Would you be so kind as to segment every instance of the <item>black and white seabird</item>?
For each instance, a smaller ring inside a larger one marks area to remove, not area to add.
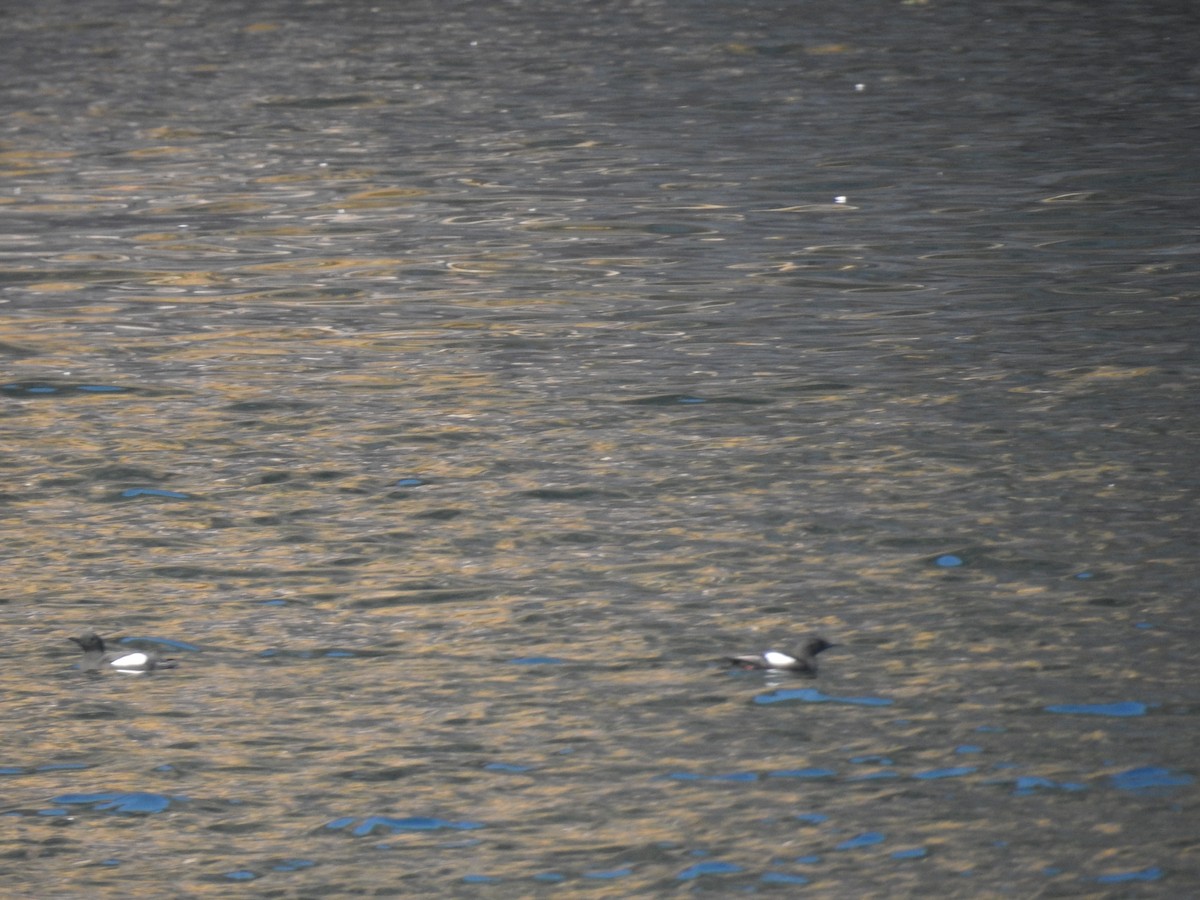
[[[818,670],[817,655],[835,645],[819,637],[811,637],[804,645],[801,651],[795,655],[772,650],[757,654],[724,657],[724,662],[733,667],[748,670],[760,670],[789,672],[797,674],[816,675]]]
[[[160,669],[175,668],[178,662],[172,658],[163,658],[155,651],[145,651],[137,650],[126,653],[112,654],[106,653],[105,643],[102,637],[94,631],[87,631],[79,636],[68,638],[79,645],[84,655],[80,667],[83,671],[98,671],[106,666],[123,673],[144,673]]]

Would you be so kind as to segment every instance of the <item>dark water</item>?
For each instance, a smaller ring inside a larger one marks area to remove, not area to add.
[[[0,318],[4,544],[0,873],[9,896],[667,896],[692,893],[830,896],[1187,896],[1197,891],[1196,681],[1198,294],[1197,16],[1188,4],[1036,3],[119,3],[38,3],[0,17]],[[146,677],[82,673],[67,637],[87,627],[180,657],[180,668]],[[721,671],[720,654],[795,645],[812,630],[838,642],[815,681]]]

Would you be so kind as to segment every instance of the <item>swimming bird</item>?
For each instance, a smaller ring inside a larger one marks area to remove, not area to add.
[[[170,658],[163,658],[155,651],[135,651],[119,654],[107,654],[103,637],[90,630],[77,637],[68,638],[80,646],[84,656],[79,668],[85,671],[97,671],[106,665],[122,673],[140,673],[149,672],[159,669],[176,668],[177,660]]]
[[[724,657],[723,661],[733,667],[748,670],[781,671],[816,676],[818,669],[816,656],[835,645],[819,637],[812,637],[806,641],[800,653],[793,655],[772,650],[757,654]]]

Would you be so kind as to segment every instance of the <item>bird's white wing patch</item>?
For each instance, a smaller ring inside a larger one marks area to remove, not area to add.
[[[767,664],[773,667],[783,667],[795,663],[795,658],[787,654],[772,650],[764,653],[763,658]]]
[[[133,652],[112,660],[111,664],[113,668],[122,669],[140,669],[144,668],[148,665],[150,658],[146,653],[138,652]]]

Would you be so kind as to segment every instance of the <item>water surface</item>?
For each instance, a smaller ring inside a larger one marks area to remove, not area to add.
[[[7,16],[0,46],[0,326],[6,639],[3,876],[14,896],[251,895],[609,896],[807,892],[822,896],[1184,896],[1198,881],[1183,835],[1194,832],[1197,247],[1193,68],[1194,13],[1177,5],[986,4],[350,3],[179,4],[47,2]],[[81,673],[67,637],[87,628],[180,658],[179,668],[143,677]],[[721,670],[721,654],[793,647],[811,630],[836,641],[815,681]]]

